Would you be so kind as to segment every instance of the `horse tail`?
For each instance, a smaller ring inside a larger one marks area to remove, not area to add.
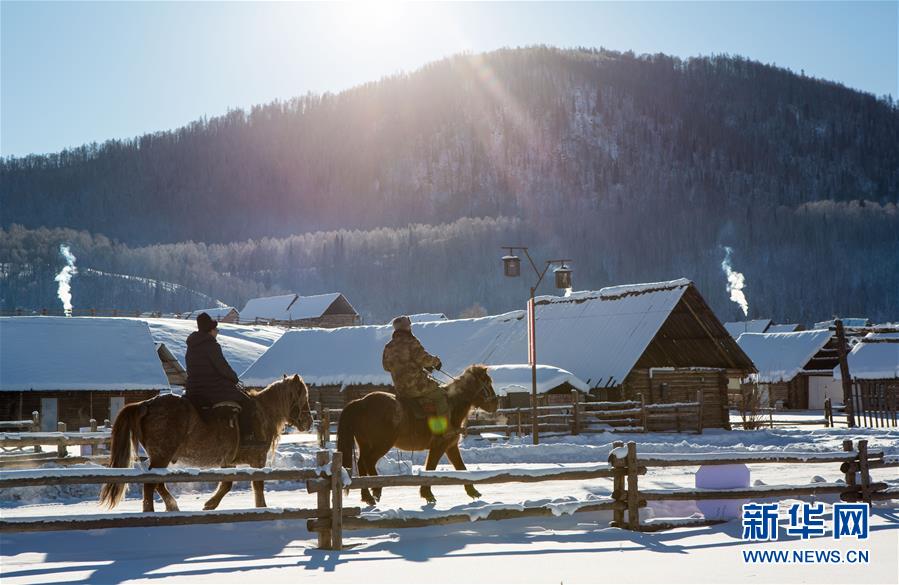
[[[354,423],[357,412],[356,411],[357,403],[354,401],[347,404],[342,411],[338,420],[337,439],[337,450],[341,452],[343,457],[342,462],[344,467],[351,473],[354,459],[355,459],[355,434]]]
[[[146,407],[143,403],[127,404],[119,413],[112,428],[110,452],[109,468],[131,468],[133,455],[140,433],[140,421],[147,411]],[[107,483],[102,486],[100,493],[100,504],[112,508],[119,504],[125,493],[126,483]]]

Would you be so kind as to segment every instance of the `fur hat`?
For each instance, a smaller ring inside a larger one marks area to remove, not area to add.
[[[393,319],[392,323],[394,330],[399,331],[411,331],[411,319],[407,316],[399,316]]]
[[[206,312],[202,312],[196,319],[198,331],[203,332],[209,332],[215,329],[217,329],[218,323],[217,321],[212,319]]]

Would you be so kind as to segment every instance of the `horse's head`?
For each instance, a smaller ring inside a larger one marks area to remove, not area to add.
[[[472,406],[479,408],[489,413],[494,413],[498,409],[499,403],[499,397],[496,395],[486,366],[482,365],[473,365],[468,367],[463,375],[463,377],[468,379],[468,395],[470,396]]]
[[[309,405],[309,394],[307,386],[298,374],[295,374],[291,377],[285,376],[283,383],[287,384],[289,388],[291,404],[288,414],[288,422],[298,430],[303,431],[309,430],[312,426],[313,420]]]

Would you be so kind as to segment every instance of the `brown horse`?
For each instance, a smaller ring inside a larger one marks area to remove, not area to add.
[[[258,468],[264,467],[268,454],[276,445],[285,425],[289,423],[301,431],[308,430],[313,424],[308,402],[308,389],[298,374],[273,383],[261,391],[250,391],[249,395],[255,404],[256,436],[263,437],[267,445],[249,448],[240,446],[239,430],[229,409],[213,409],[227,413],[227,418],[214,413],[206,423],[188,400],[174,395],[161,395],[145,401],[128,405],[121,410],[113,426],[109,467],[130,468],[138,442],[142,444],[149,457],[149,468],[164,468],[177,461],[200,467],[232,467],[239,463]],[[154,512],[153,493],[158,490],[168,511],[178,511],[177,502],[163,483],[155,484],[146,483],[143,488],[143,512]],[[103,484],[99,501],[112,509],[122,500],[125,484]],[[214,495],[203,505],[206,510],[215,509],[232,487],[232,481],[222,481]],[[256,507],[266,507],[262,481],[252,481]]]
[[[466,469],[458,445],[460,432],[472,408],[481,408],[491,413],[497,410],[498,400],[486,367],[482,365],[474,365],[467,368],[459,378],[444,386],[451,412],[446,433],[438,437],[432,434],[425,418],[416,417],[408,406],[391,394],[384,392],[374,392],[347,404],[340,416],[338,426],[338,450],[344,454],[344,466],[351,471],[355,444],[359,445],[358,471],[361,476],[377,475],[376,464],[393,446],[406,450],[429,450],[425,469],[434,470],[444,453],[457,470]],[[374,488],[374,498],[368,489],[361,489],[361,497],[368,505],[374,505],[381,495],[381,488]],[[419,493],[429,503],[437,502],[429,486],[422,486]],[[477,498],[481,495],[470,483],[464,487],[471,498]]]

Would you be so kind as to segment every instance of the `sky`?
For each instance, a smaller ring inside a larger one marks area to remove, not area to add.
[[[73,146],[174,128],[199,118],[312,92],[335,92],[394,73],[412,71],[426,63],[452,54],[540,44],[568,47],[588,46],[647,53],[661,52],[682,57],[728,53],[786,67],[878,95],[899,96],[897,64],[899,60],[899,2],[653,2],[417,3],[382,2],[344,3],[232,2],[0,2],[0,153],[4,156],[52,152]]]

